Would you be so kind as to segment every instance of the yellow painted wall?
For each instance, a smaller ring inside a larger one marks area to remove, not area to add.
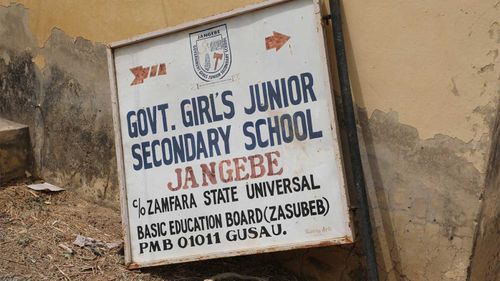
[[[468,142],[477,142],[488,133],[489,128],[484,124],[481,114],[477,114],[478,107],[486,106],[495,107],[493,98],[500,96],[499,88],[500,66],[496,65],[500,60],[498,56],[500,45],[500,6],[497,0],[467,0],[413,1],[390,0],[376,1],[351,0],[343,1],[347,22],[346,27],[351,41],[352,55],[351,65],[358,83],[354,83],[354,92],[360,105],[366,108],[370,114],[375,109],[398,112],[400,121],[417,128],[421,138],[430,138],[437,134],[444,134]],[[479,170],[484,171],[484,155],[465,155]]]
[[[208,1],[198,0],[142,0],[138,1],[130,0],[67,0],[63,1],[57,0],[22,0],[14,2],[22,4],[30,10],[29,27],[36,36],[39,46],[43,46],[44,42],[49,38],[52,28],[59,28],[72,37],[82,37],[86,39],[103,43],[108,43],[128,38],[136,35],[179,24],[191,20],[212,15],[261,1],[257,0],[212,0]],[[12,2],[11,0],[0,0],[0,4],[5,6]]]

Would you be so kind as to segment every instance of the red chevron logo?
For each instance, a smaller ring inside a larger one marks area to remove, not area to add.
[[[166,63],[162,63],[158,65],[148,66],[149,67],[138,66],[130,69],[130,70],[134,76],[134,80],[132,81],[131,86],[144,83],[145,79],[157,76],[166,75],[167,73]]]

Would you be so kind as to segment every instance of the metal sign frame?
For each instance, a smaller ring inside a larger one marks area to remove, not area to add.
[[[122,137],[118,98],[118,89],[116,75],[114,51],[119,48],[150,40],[196,27],[254,12],[270,7],[289,2],[294,0],[271,0],[248,6],[205,18],[192,21],[175,26],[148,33],[112,43],[107,46],[108,69],[110,82],[116,156],[120,194],[121,213],[124,242],[125,265],[129,269],[135,269],[145,267],[186,262],[207,259],[280,251],[304,248],[327,246],[353,243],[353,223],[349,209],[349,204],[344,167],[340,147],[340,141],[334,142],[335,162],[339,164],[339,174],[340,188],[343,188],[342,198],[346,205],[345,212],[349,220],[349,225],[352,235],[311,243],[299,243],[282,246],[263,248],[255,248],[251,250],[235,250],[214,254],[201,254],[181,258],[167,259],[156,262],[135,263],[132,259],[128,206]],[[333,94],[330,69],[328,61],[325,38],[322,21],[321,7],[318,0],[308,0],[313,2],[317,27],[316,33],[321,44],[318,51],[324,62],[321,70],[328,74],[329,79],[328,84],[330,88],[329,102],[333,109],[333,116],[331,116],[332,132],[339,136],[338,126],[333,98]]]

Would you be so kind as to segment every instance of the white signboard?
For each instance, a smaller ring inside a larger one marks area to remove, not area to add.
[[[348,243],[352,240],[335,114],[326,57],[319,4],[311,0],[267,2],[111,45],[109,53],[112,82],[119,168],[122,188],[122,213],[124,222],[127,266],[133,268],[228,256]]]

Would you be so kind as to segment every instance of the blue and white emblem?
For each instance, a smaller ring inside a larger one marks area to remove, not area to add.
[[[203,81],[213,81],[222,79],[229,71],[230,69],[232,59],[227,26],[224,24],[207,29],[195,32],[189,33],[193,66],[195,72]]]

